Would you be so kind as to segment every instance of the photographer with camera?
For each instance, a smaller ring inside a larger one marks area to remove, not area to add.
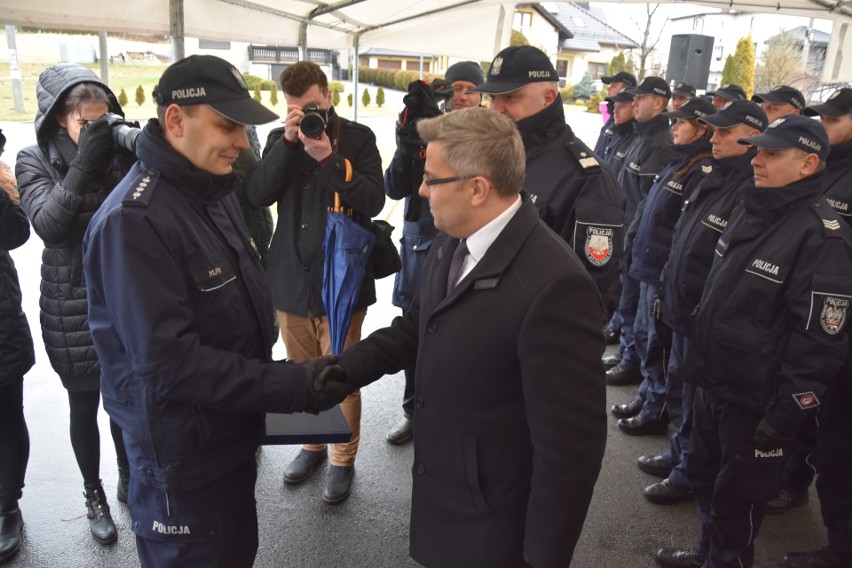
[[[406,313],[412,300],[420,288],[422,269],[432,241],[438,233],[427,200],[418,194],[423,178],[425,158],[425,144],[416,132],[416,123],[423,118],[429,118],[440,114],[439,104],[443,99],[447,111],[480,106],[482,96],[478,93],[468,93],[469,89],[479,86],[485,79],[480,65],[473,61],[461,61],[450,66],[446,72],[444,81],[436,81],[430,88],[418,81],[409,85],[409,94],[404,99],[405,106],[397,123],[397,149],[389,166],[385,172],[385,192],[388,197],[395,200],[404,199],[404,218],[400,251],[401,267],[395,278],[392,303]],[[408,368],[404,370],[405,382],[402,408],[403,415],[387,434],[386,438],[393,445],[405,444],[413,435],[412,421],[414,402],[414,368]]]
[[[371,217],[381,213],[384,203],[381,163],[374,133],[367,127],[339,117],[334,109],[326,75],[315,63],[304,61],[289,66],[281,73],[280,82],[287,104],[284,128],[271,130],[262,158],[247,185],[248,200],[259,206],[277,205],[278,220],[267,260],[267,271],[271,292],[288,358],[296,362],[331,353],[328,319],[321,295],[324,259],[323,245],[327,211],[334,203],[334,193],[339,194],[343,206],[360,225],[369,229]],[[340,404],[352,433],[350,443],[332,445],[328,474],[321,498],[328,503],[340,503],[348,498],[354,476],[354,467],[360,436],[361,396],[358,390]],[[294,485],[306,480],[327,455],[325,445],[306,445],[284,471],[284,481]],[[376,301],[373,271],[368,261],[345,343],[346,347],[358,341],[367,307]]]
[[[42,72],[37,83],[38,110],[35,120],[37,144],[20,151],[16,165],[21,204],[33,228],[44,243],[40,305],[42,334],[48,358],[68,393],[70,409],[70,439],[83,479],[91,533],[97,543],[106,544],[116,541],[117,535],[100,479],[100,437],[97,419],[100,397],[99,382],[100,368],[88,327],[88,303],[82,264],[82,238],[92,216],[135,161],[133,153],[115,145],[113,129],[118,119],[105,117],[109,112],[120,118],[123,112],[114,94],[92,71],[75,64],[57,64]],[[110,428],[116,452],[119,471],[118,500],[126,503],[129,475],[128,464],[120,429],[111,420]]]

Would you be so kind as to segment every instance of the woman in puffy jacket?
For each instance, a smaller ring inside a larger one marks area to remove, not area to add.
[[[19,205],[19,198],[14,178],[5,163],[0,162],[0,251],[0,565],[10,561],[17,553],[21,545],[23,520],[17,503],[21,496],[29,454],[29,437],[23,411],[23,375],[34,365],[34,350],[29,326],[21,307],[21,291],[15,266],[8,251],[24,244],[30,236],[29,222]],[[6,140],[0,131],[0,155]]]
[[[99,381],[100,368],[88,327],[88,306],[82,260],[82,238],[92,216],[136,159],[130,152],[115,149],[110,124],[101,116],[107,113],[124,114],[113,93],[92,71],[75,64],[59,64],[42,71],[37,85],[38,111],[35,121],[37,144],[22,150],[18,155],[16,170],[22,206],[35,231],[44,243],[41,272],[40,320],[47,356],[69,394],[71,442],[83,479],[91,533],[100,544],[115,542],[117,535],[99,476],[100,440],[97,419],[100,400]],[[111,431],[117,454],[120,478],[117,498],[126,503],[129,469],[120,429],[111,421]]]

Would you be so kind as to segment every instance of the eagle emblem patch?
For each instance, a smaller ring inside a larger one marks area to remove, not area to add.
[[[826,296],[824,300],[822,310],[820,316],[820,323],[823,330],[830,335],[835,335],[841,331],[846,321],[849,299],[840,299]]]
[[[604,266],[612,256],[614,230],[610,228],[605,228],[590,226],[586,228],[585,253],[587,260],[594,266]]]

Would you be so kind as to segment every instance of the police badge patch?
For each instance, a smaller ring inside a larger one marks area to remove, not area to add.
[[[587,260],[594,266],[603,266],[608,262],[612,255],[614,230],[611,228],[607,228],[588,226],[586,229],[586,237],[584,249]]]
[[[847,311],[849,303],[849,299],[842,299],[826,296],[824,300],[822,310],[820,316],[820,323],[823,330],[830,335],[835,335],[841,331],[846,321]]]
[[[816,396],[812,391],[809,391],[804,393],[792,394],[792,396],[800,409],[805,410],[819,406],[820,402]]]

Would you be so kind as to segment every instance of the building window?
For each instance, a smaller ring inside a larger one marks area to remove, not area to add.
[[[211,40],[199,39],[199,49],[211,49],[228,50],[232,47],[230,41],[219,41]]]
[[[514,13],[514,23],[513,28],[518,31],[525,34],[528,32],[531,27],[532,13],[528,12],[521,12],[519,11]]]
[[[587,71],[592,78],[596,80],[605,75],[607,70],[607,64],[603,63],[589,63]]]

